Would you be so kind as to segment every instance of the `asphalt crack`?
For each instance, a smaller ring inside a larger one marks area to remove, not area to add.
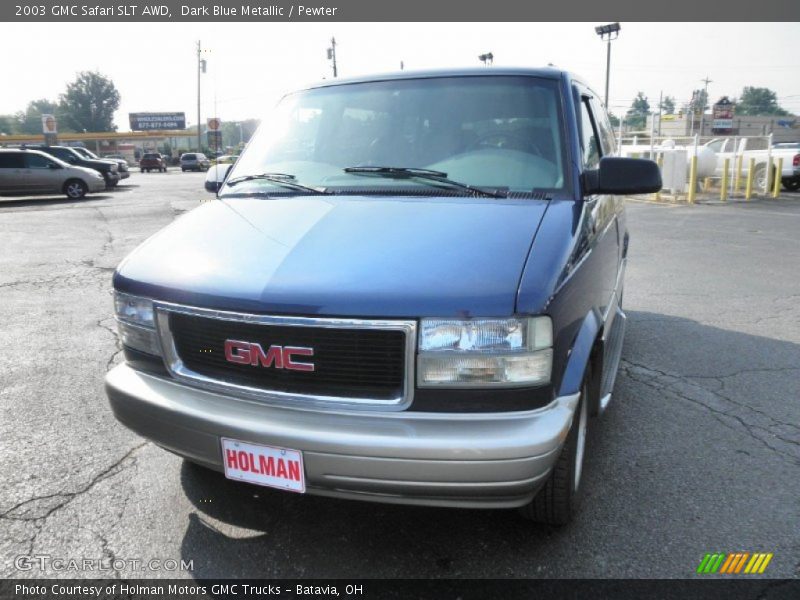
[[[117,359],[123,351],[122,345],[116,325],[109,325],[104,322],[114,319],[110,317],[103,318],[105,319],[100,319],[96,322],[96,326],[109,332],[112,336],[115,343],[116,349],[108,359],[106,365],[106,373],[115,365]]]
[[[41,523],[58,511],[69,505],[73,501],[90,491],[99,483],[134,465],[136,461],[132,460],[125,464],[135,453],[149,443],[145,441],[132,448],[116,461],[96,475],[85,485],[77,491],[71,492],[59,492],[27,499],[17,504],[0,514],[1,519],[37,522]]]
[[[670,393],[679,398],[708,410],[717,421],[731,429],[735,429],[725,418],[733,420],[743,427],[750,437],[793,464],[800,465],[800,459],[794,454],[778,447],[766,437],[769,436],[790,446],[800,448],[800,442],[786,437],[775,432],[774,428],[780,426],[789,426],[798,429],[795,425],[781,421],[763,411],[734,400],[716,390],[712,390],[687,380],[690,376],[674,374],[625,359],[621,363],[621,367],[629,378],[659,391]],[[726,409],[725,402],[734,405],[768,419],[771,423],[767,426],[751,423],[742,416]],[[718,405],[691,395],[691,391],[699,392],[701,396],[705,394],[713,396],[717,401]],[[739,373],[733,373],[720,378],[710,377],[705,378],[721,380]],[[798,370],[791,367],[772,370]],[[764,432],[766,436],[756,433]]]

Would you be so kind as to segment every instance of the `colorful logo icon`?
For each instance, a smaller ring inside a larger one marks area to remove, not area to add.
[[[696,570],[697,574],[763,574],[773,557],[773,553],[759,553],[737,552],[735,553],[706,553]]]

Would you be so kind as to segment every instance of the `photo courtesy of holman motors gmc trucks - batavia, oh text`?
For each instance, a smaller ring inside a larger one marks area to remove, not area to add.
[[[623,285],[629,238],[622,195],[660,191],[661,177],[653,161],[619,157],[603,103],[578,77],[555,69],[494,68],[397,74],[331,81],[286,95],[269,115],[234,166],[225,165],[216,199],[202,204],[144,242],[119,265],[113,279],[116,315],[126,362],[107,373],[106,388],[114,414],[128,428],[192,462],[224,473],[229,479],[296,492],[382,502],[477,508],[517,508],[528,518],[554,524],[568,523],[578,506],[588,427],[610,402],[624,336]]]

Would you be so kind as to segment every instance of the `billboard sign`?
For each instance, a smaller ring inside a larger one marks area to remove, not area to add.
[[[208,131],[220,131],[221,127],[221,119],[216,117],[212,117],[207,119],[207,125]]]
[[[713,107],[713,121],[712,128],[715,133],[725,133],[730,132],[733,128],[733,124],[735,105],[726,97],[722,97]]]
[[[56,120],[54,115],[48,114],[41,114],[43,133],[46,134],[57,134],[57,125]]]
[[[129,113],[130,131],[172,130],[182,130],[186,128],[186,118],[184,112],[159,112],[155,113]]]

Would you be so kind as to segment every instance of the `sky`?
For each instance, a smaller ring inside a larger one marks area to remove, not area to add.
[[[606,48],[594,32],[595,23],[75,23],[65,24],[43,23],[0,24],[0,56],[18,56],[25,47],[24,60],[0,60],[0,115],[22,111],[30,99],[56,99],[79,70],[97,70],[112,79],[121,95],[121,106],[114,119],[120,131],[128,130],[128,112],[184,111],[189,125],[196,123],[196,42],[201,39],[208,62],[208,72],[202,76],[202,121],[214,114],[227,122],[262,116],[284,93],[332,75],[326,52],[332,35],[336,37],[339,77],[398,70],[403,60],[406,70],[474,66],[481,66],[477,55],[492,51],[497,66],[545,66],[549,63],[580,74],[601,96],[604,91]],[[639,90],[645,93],[654,108],[661,93],[675,97],[678,106],[690,99],[692,90],[705,86],[701,79],[710,78],[709,97],[713,102],[723,95],[738,96],[745,85],[770,88],[776,92],[781,106],[800,115],[800,57],[797,52],[799,23],[623,23],[619,38],[613,42],[609,109],[616,114],[624,113]]]

